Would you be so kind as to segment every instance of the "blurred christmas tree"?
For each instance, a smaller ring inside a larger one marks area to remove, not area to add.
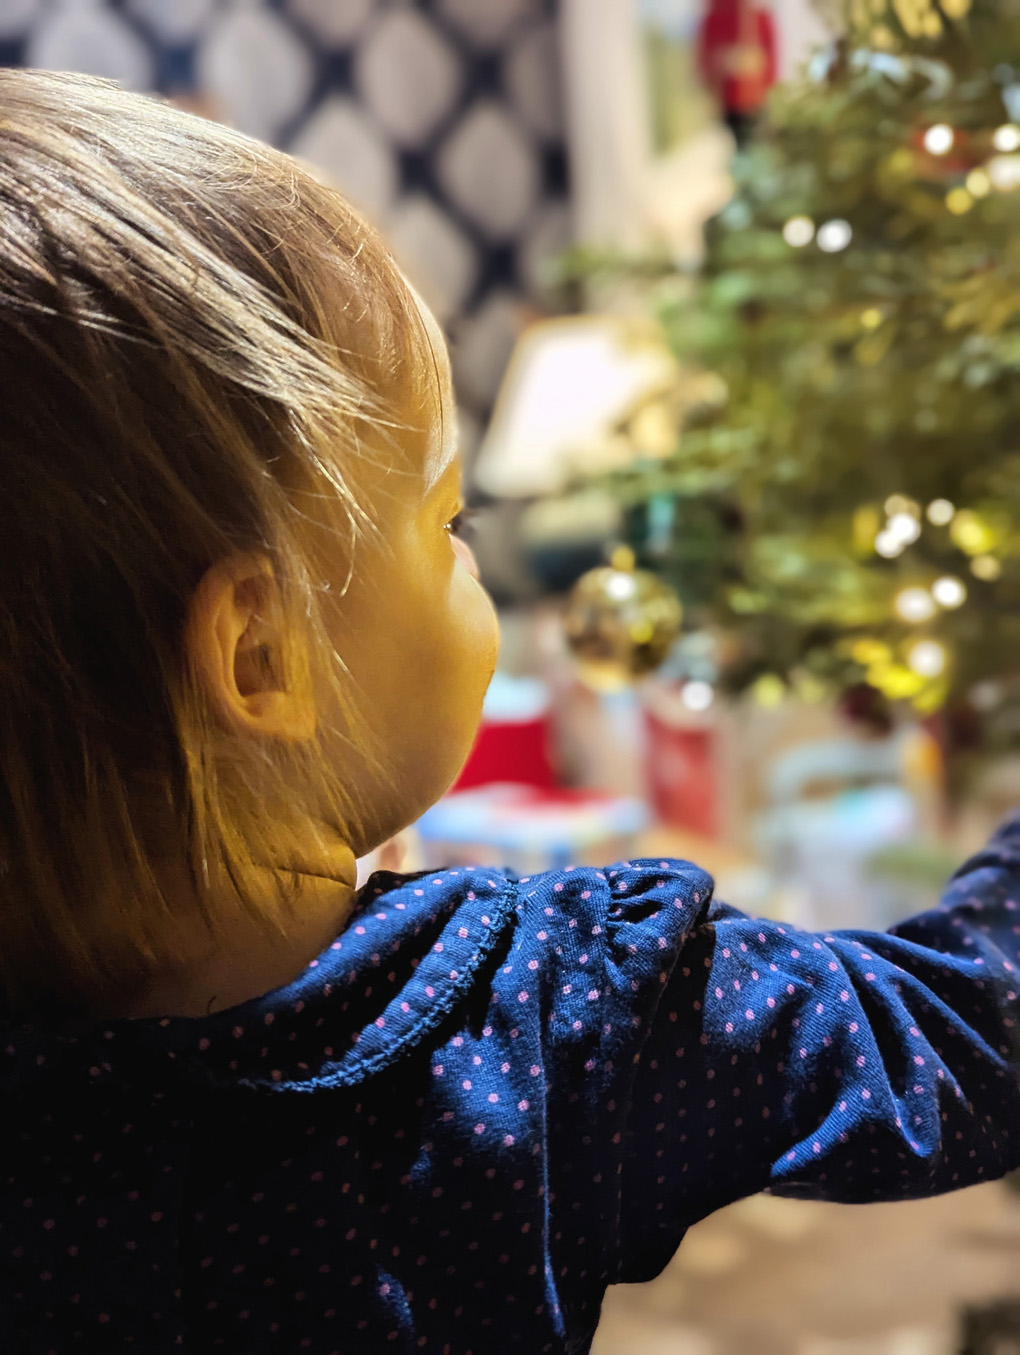
[[[706,263],[693,298],[678,275],[661,278],[658,302],[670,341],[685,365],[716,374],[700,404],[680,418],[677,450],[667,458],[640,462],[618,480],[644,560],[676,583],[689,609],[728,636],[727,676],[731,686],[847,691],[864,682],[887,700],[910,702],[923,714],[941,710],[998,747],[1020,737],[1020,0],[832,0],[833,27],[847,35],[815,57],[804,80],[777,90],[756,141],[736,162],[736,196],[708,231]]]

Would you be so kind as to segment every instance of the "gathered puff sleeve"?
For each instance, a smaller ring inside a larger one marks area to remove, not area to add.
[[[1017,1071],[1018,969],[1020,962],[1020,826],[1011,824],[955,875],[938,907],[885,933],[842,931],[813,935],[782,923],[753,919],[712,899],[710,878],[685,862],[627,862],[598,873],[600,887],[581,928],[605,934],[599,1007],[607,1014],[600,1053],[580,1071],[590,1132],[616,1185],[614,1208],[603,1213],[614,1282],[651,1279],[668,1262],[688,1227],[722,1205],[767,1188],[781,1194],[851,1203],[927,1196],[999,1176],[1020,1164],[1020,1082]]]

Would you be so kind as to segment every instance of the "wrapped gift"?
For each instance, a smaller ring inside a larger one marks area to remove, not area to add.
[[[497,672],[486,696],[482,721],[471,753],[453,789],[460,791],[497,782],[510,782],[550,789],[555,785],[555,779],[550,758],[551,734],[550,699],[546,685],[534,679],[515,678]]]
[[[499,865],[531,873],[578,863],[600,863],[630,855],[637,836],[648,822],[648,813],[642,801],[588,791],[550,790],[517,784],[502,783],[450,794],[425,813],[416,827],[430,866],[465,864]]]

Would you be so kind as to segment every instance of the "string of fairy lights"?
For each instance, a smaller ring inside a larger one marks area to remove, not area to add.
[[[1012,192],[1020,186],[1020,125],[1009,122],[996,127],[991,137],[991,147],[994,151],[983,164],[973,167],[966,176],[965,182],[949,189],[945,196],[945,207],[953,215],[963,215],[972,208],[977,200],[993,192]],[[818,225],[809,215],[797,214],[789,218],[782,227],[783,238],[791,248],[802,249],[814,243],[823,253],[836,254],[848,248],[853,239],[853,226],[843,218],[833,218]],[[936,123],[927,128],[922,138],[922,145],[928,154],[938,159],[949,155],[957,145],[959,135],[948,123]]]
[[[936,498],[924,507],[904,494],[894,494],[885,501],[885,522],[875,522],[878,515],[871,505],[860,509],[854,531],[859,543],[863,531],[876,555],[891,561],[920,539],[926,524],[948,531],[952,544],[969,559],[969,572],[981,582],[994,582],[1002,574],[1002,564],[993,552],[996,541],[995,528],[976,511],[959,508],[946,498]],[[949,658],[947,647],[927,634],[908,641],[900,652],[906,663],[898,661],[888,643],[860,637],[848,646],[853,658],[866,669],[868,681],[890,697],[916,697],[922,688],[945,675]],[[967,212],[982,198],[994,192],[1009,193],[1020,188],[1020,125],[1011,121],[996,127],[986,143],[987,155],[967,172],[964,180],[947,189],[944,200],[946,211],[959,217]],[[947,572],[925,584],[912,583],[893,594],[892,611],[905,625],[922,627],[936,619],[940,611],[953,611],[964,605],[969,593],[963,579]],[[847,249],[855,239],[852,224],[839,216],[818,223],[807,214],[792,215],[781,228],[785,244],[798,251],[814,244],[822,253],[835,254]],[[926,154],[938,160],[960,149],[960,134],[945,121],[930,125],[919,139]],[[872,305],[861,312],[860,323],[864,330],[877,330],[885,318],[881,308]]]
[[[972,509],[960,509],[946,498],[935,498],[924,507],[905,494],[892,494],[883,505],[885,520],[875,523],[879,515],[871,505],[859,509],[854,523],[859,545],[862,535],[867,537],[876,555],[888,560],[894,560],[919,540],[928,528],[947,532],[949,543],[968,559],[970,573],[981,582],[995,582],[1002,573],[1002,563],[992,552],[999,540],[994,524]],[[904,663],[899,663],[887,642],[865,637],[851,641],[848,653],[866,670],[867,680],[890,698],[918,698],[927,685],[943,677],[950,661],[947,646],[926,634],[907,641],[903,649]],[[909,626],[922,627],[936,620],[940,613],[956,611],[968,600],[968,586],[962,577],[946,571],[926,583],[913,582],[899,589],[892,597],[892,611],[897,619]]]

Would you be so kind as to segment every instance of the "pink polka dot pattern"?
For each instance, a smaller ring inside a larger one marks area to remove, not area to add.
[[[640,861],[525,878],[473,869],[370,880],[349,927],[291,985],[206,1019],[4,1028],[0,1042],[5,1190],[0,1218],[0,1349],[30,1352],[207,1350],[359,1355],[387,1349],[468,1355],[520,1348],[557,1354],[587,1350],[607,1283],[651,1278],[671,1256],[691,1222],[757,1189],[846,1201],[907,1198],[987,1180],[1020,1163],[1015,1045],[1020,929],[1019,832],[1009,827],[953,881],[940,907],[883,935],[843,932],[813,937],[714,903],[710,878],[686,862]]]

